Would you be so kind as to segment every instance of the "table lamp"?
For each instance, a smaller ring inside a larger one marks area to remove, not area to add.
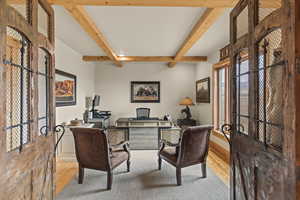
[[[192,99],[188,97],[186,97],[180,101],[179,105],[185,105],[186,107],[186,108],[181,110],[181,113],[185,113],[186,115],[186,119],[189,120],[190,120],[192,116],[190,110],[189,106],[196,105],[194,104]]]

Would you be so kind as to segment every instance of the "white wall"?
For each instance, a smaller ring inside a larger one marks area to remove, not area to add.
[[[198,119],[201,124],[213,124],[212,114],[213,112],[213,98],[212,100],[213,94],[213,64],[217,63],[219,60],[219,51],[208,57],[208,62],[200,63],[196,66],[196,80],[199,80],[208,77],[210,77],[211,85],[210,90],[211,88],[210,95],[211,99],[210,103],[201,103],[197,104]],[[211,139],[211,140],[228,150],[229,150],[229,146],[228,143],[213,135],[212,134]]]
[[[198,63],[195,69],[195,79],[196,81],[204,78],[210,77],[210,103],[197,103],[197,107],[196,107],[198,114],[198,119],[201,124],[212,124],[212,116],[213,88],[213,79],[212,74],[213,70],[213,64],[217,63],[219,61],[219,57],[218,52],[214,54],[209,56],[208,55],[208,60],[209,61],[205,62]]]
[[[186,96],[192,97],[195,102],[195,82],[203,78],[211,77],[211,103],[199,103],[191,107],[193,118],[200,122],[200,124],[212,124],[212,65],[219,61],[218,52],[208,57],[208,62],[203,62],[196,65],[188,64],[177,64],[174,68],[170,69],[163,63],[126,63],[121,69],[109,63],[97,63],[95,71],[95,93],[101,95],[100,110],[111,110],[112,112],[111,124],[113,124],[118,117],[132,117],[136,116],[135,109],[138,107],[147,107],[151,108],[151,117],[161,117],[166,113],[170,114],[175,120],[182,117],[179,111],[185,107],[178,105],[179,101]],[[130,103],[130,81],[160,81],[161,87],[161,103]],[[227,143],[212,135],[210,139],[226,149],[230,149]]]
[[[180,110],[185,107],[178,105],[180,100],[186,96],[191,97],[195,102],[195,82],[203,78],[211,77],[211,103],[203,103],[190,107],[192,112],[193,118],[200,122],[200,124],[212,124],[212,65],[218,61],[218,53],[214,54],[208,57],[208,62],[203,62],[196,65],[190,64],[178,64],[173,68],[168,68],[165,63],[126,63],[121,69],[109,63],[87,63],[82,61],[82,55],[75,51],[57,38],[56,41],[56,68],[77,75],[77,104],[73,106],[60,107],[56,108],[56,123],[68,122],[74,118],[78,118],[82,119],[82,115],[85,109],[85,97],[95,94],[101,95],[100,110],[111,110],[112,114],[111,123],[113,124],[116,119],[120,117],[134,117],[136,107],[147,107],[151,108],[151,117],[161,117],[166,114],[171,114],[174,120],[182,117]],[[160,81],[161,87],[161,103],[130,103],[130,81]],[[210,139],[227,149],[230,147],[225,142],[216,137],[212,136]]]
[[[82,115],[85,109],[85,97],[97,94],[101,94],[101,100],[99,109],[104,110],[111,110],[112,114],[111,123],[113,124],[116,119],[120,117],[134,117],[136,107],[147,107],[151,108],[151,117],[161,117],[166,114],[171,114],[174,120],[182,117],[180,110],[185,107],[178,105],[179,101],[186,96],[192,97],[195,102],[195,82],[203,78],[211,77],[211,103],[199,103],[194,106],[190,107],[192,112],[193,118],[200,122],[200,124],[212,124],[212,65],[218,61],[218,53],[212,55],[208,57],[208,62],[202,62],[196,65],[190,64],[178,64],[173,68],[168,68],[165,63],[126,63],[122,68],[118,68],[111,64],[107,63],[87,63],[82,61],[82,55],[75,51],[56,37],[56,68],[77,75],[77,104],[73,106],[59,107],[56,108],[56,123],[68,122],[74,118],[78,118],[82,119]],[[130,81],[160,81],[161,87],[161,103],[130,103]],[[211,139],[212,140],[228,150],[228,144],[216,137],[212,136]]]
[[[205,78],[210,77],[210,86],[211,90],[210,95],[210,101],[211,103],[197,103],[196,108],[198,115],[198,119],[201,125],[202,124],[212,124],[212,65],[210,62],[205,62],[197,64],[195,72],[196,77],[195,78],[196,81]]]
[[[83,113],[85,109],[85,97],[94,95],[94,77],[95,65],[92,63],[82,62],[82,55],[75,51],[60,40],[56,37],[55,57],[56,55],[55,62],[56,69],[57,69],[73,74],[77,76],[77,104],[73,106],[57,107],[56,110],[56,123],[58,124],[64,122],[68,122],[75,118],[83,119]]]
[[[120,117],[136,117],[135,109],[138,107],[147,107],[151,108],[151,117],[162,117],[166,114],[171,114],[174,120],[181,117],[180,111],[185,107],[177,105],[181,99],[187,96],[194,99],[195,93],[195,65],[191,64],[178,64],[173,68],[168,68],[165,63],[127,63],[121,68],[119,68],[107,63],[98,63],[96,67],[95,80],[95,93],[101,95],[100,110],[111,110],[112,114],[111,123],[114,123],[115,120]],[[160,81],[161,89],[161,103],[130,103],[130,81]],[[191,107],[193,118],[197,118],[195,106]]]

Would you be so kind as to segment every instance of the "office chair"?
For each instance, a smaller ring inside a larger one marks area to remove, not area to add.
[[[130,152],[128,147],[129,143],[125,141],[118,144],[114,145],[109,144],[106,131],[101,130],[96,128],[72,128],[71,130],[73,134],[75,142],[76,157],[79,164],[79,178],[78,183],[81,184],[83,183],[84,173],[84,168],[98,170],[107,172],[107,188],[109,191],[112,187],[113,174],[113,170],[126,161],[127,163],[127,172],[131,171],[130,170]],[[118,149],[123,148],[120,150],[113,150],[117,148]]]
[[[137,119],[149,119],[150,115],[150,109],[148,108],[137,108],[136,111]]]
[[[177,185],[181,185],[182,183],[181,173],[181,169],[187,167],[198,164],[201,164],[202,171],[202,175],[205,179],[206,175],[206,161],[208,153],[210,133],[213,127],[209,125],[202,126],[196,126],[187,128],[183,133],[178,144],[174,144],[164,140],[161,140],[161,146],[158,155],[158,162],[159,170],[161,170],[162,160],[163,160],[176,167],[176,171]]]

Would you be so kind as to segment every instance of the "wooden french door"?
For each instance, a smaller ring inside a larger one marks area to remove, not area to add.
[[[235,200],[290,200],[296,198],[295,150],[296,124],[295,106],[296,100],[294,95],[296,71],[295,58],[295,10],[295,0],[272,1],[260,0],[241,0],[231,12],[231,24],[230,33],[231,49],[230,56],[232,65],[231,70],[231,153],[231,185],[230,199]]]
[[[0,187],[0,200],[29,200],[33,199],[44,200],[52,200],[54,197],[54,174],[55,170],[54,145],[55,139],[53,131],[55,122],[55,107],[53,95],[53,78],[55,69],[54,64],[54,15],[53,10],[46,0],[22,0],[18,1],[0,0]]]

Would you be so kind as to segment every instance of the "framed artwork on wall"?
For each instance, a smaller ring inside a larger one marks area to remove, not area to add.
[[[131,103],[160,103],[160,82],[158,81],[132,81],[131,84]]]
[[[208,77],[197,81],[196,84],[196,102],[199,103],[210,103],[210,78]]]
[[[77,88],[76,76],[72,74],[62,71],[56,69],[55,72],[55,90],[56,106],[58,107],[67,106],[76,105],[76,86]]]

